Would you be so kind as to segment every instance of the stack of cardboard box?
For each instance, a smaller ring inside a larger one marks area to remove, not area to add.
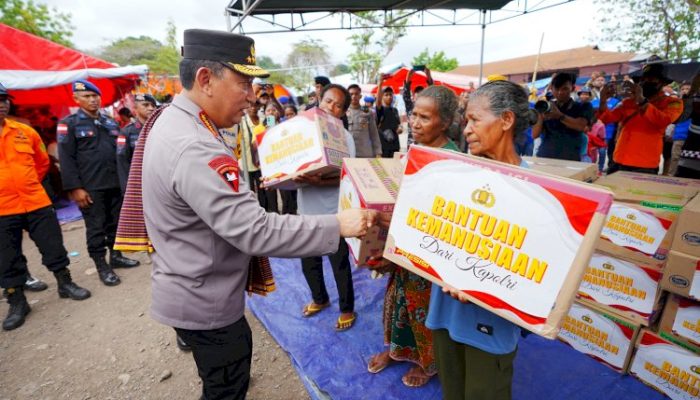
[[[642,381],[675,399],[697,398],[700,387],[700,305],[697,301],[700,296],[700,214],[700,181],[620,172],[600,179],[595,183],[612,189],[616,200],[611,209],[596,249],[579,289],[578,302],[571,310],[560,334],[561,340],[623,373],[628,371]]]

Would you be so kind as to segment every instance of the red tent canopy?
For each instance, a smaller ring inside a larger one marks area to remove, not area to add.
[[[388,86],[392,87],[395,93],[400,93],[410,69],[402,67],[382,81],[382,87],[386,87]],[[411,91],[414,91],[417,86],[428,87],[427,78],[424,72],[420,71],[416,71],[413,75],[411,82]],[[465,88],[457,86],[435,79],[433,84],[445,86],[453,90],[458,95],[467,90]],[[377,86],[371,91],[374,95],[377,91]]]
[[[131,91],[138,82],[139,76],[145,73],[147,68],[143,66],[116,67],[116,65],[5,25],[0,23],[0,81],[9,91],[15,104],[22,105],[39,104],[69,106],[73,106],[71,83],[79,79],[87,79],[97,85],[102,92],[103,105],[111,104]]]

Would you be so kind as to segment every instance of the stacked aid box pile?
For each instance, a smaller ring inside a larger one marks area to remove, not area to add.
[[[688,296],[693,292],[692,280],[697,275],[695,290],[700,291],[700,272],[698,262],[700,247],[698,240],[700,228],[700,196],[693,198],[700,190],[700,182],[696,181],[623,172],[618,172],[595,182],[614,191],[616,200],[609,214],[599,242],[580,287],[578,301],[572,308],[562,327],[559,338],[578,350],[593,357],[621,373],[629,372],[644,382],[677,399],[696,398],[700,385],[700,305],[691,303],[689,299],[669,297],[667,290]],[[668,296],[669,300],[664,309],[664,302]],[[686,247],[678,247],[681,240]]]

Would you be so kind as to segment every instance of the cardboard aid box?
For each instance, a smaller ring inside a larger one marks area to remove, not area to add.
[[[602,185],[613,191],[616,200],[646,205],[664,205],[673,208],[677,211],[694,197],[700,190],[700,180],[679,178],[622,171],[617,172],[595,180],[595,185]]]
[[[522,157],[532,169],[575,180],[586,182],[594,182],[598,177],[598,168],[597,164],[574,161],[535,157]]]
[[[593,305],[606,311],[615,313],[642,325],[649,326],[654,322],[662,306],[663,292],[659,285],[663,273],[657,268],[637,264],[616,258],[601,252],[595,252],[591,259],[578,291],[579,301],[587,305]]]
[[[673,236],[674,223],[678,215],[676,211],[621,202],[614,202],[607,217],[597,248],[609,254],[643,264],[662,268],[667,258]]]
[[[634,356],[630,367],[629,373],[648,385],[653,387],[674,400],[697,400],[700,395],[700,348],[683,344],[675,341],[667,335],[658,335],[644,328],[639,335]]]
[[[319,173],[331,176],[339,176],[343,158],[350,156],[344,127],[341,121],[317,108],[301,113],[296,117],[270,128],[264,133],[257,137],[261,173],[265,187],[283,189],[295,189],[298,185],[293,182],[293,178],[304,173]]]
[[[678,296],[670,296],[664,309],[662,318],[659,326],[659,330],[674,335],[682,340],[687,341],[694,345],[700,346],[700,302],[698,302]]]
[[[564,320],[558,338],[580,352],[588,355],[600,362],[621,373],[625,373],[630,363],[636,337],[641,328],[641,325],[591,307],[587,307],[578,303],[574,303]]]
[[[700,195],[697,195],[694,199],[684,206],[679,216],[671,249],[692,256],[700,258]]]
[[[669,254],[668,260],[663,273],[661,284],[662,288],[682,296],[700,300],[700,258],[677,252],[672,250]]]
[[[403,168],[402,162],[398,159],[374,158],[354,159],[346,158],[343,162],[341,176],[339,200],[339,211],[351,208],[361,208],[372,209],[382,212],[392,213],[398,190]],[[387,230],[378,226],[373,226],[363,238],[346,238],[350,252],[357,266],[366,266],[369,258],[373,256],[381,256],[383,252],[387,235]]]
[[[399,193],[395,206],[384,256],[404,268],[440,285],[448,284],[463,291],[475,305],[482,307],[532,332],[551,339],[556,338],[560,322],[568,313],[612,201],[612,195],[609,191],[562,178],[557,178],[534,171],[454,152],[413,145],[409,150]]]

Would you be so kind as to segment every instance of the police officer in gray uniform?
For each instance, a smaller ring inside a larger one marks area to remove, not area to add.
[[[350,106],[346,113],[348,124],[348,130],[353,137],[355,145],[357,158],[370,158],[382,156],[382,145],[379,135],[374,112],[369,107],[360,105],[360,100],[362,96],[360,86],[356,84],[352,84],[348,88],[351,98]]]
[[[135,120],[124,127],[121,131],[117,139],[117,166],[120,185],[123,195],[126,191],[126,187],[133,154],[139,135],[144,124],[157,107],[157,103],[154,97],[149,94],[137,94],[134,98],[135,106],[134,110]]]
[[[218,129],[239,124],[245,110],[255,101],[252,85],[252,77],[266,77],[268,73],[256,65],[253,39],[226,32],[187,29],[184,33],[183,59],[180,64],[180,78],[184,89],[157,118],[145,137],[142,179],[143,212],[148,235],[155,250],[153,258],[151,315],[156,320],[172,327],[191,348],[203,385],[203,400],[244,399],[249,385],[252,348],[251,332],[244,316],[244,296],[250,255],[266,255],[280,257],[298,257],[333,253],[338,249],[340,237],[363,235],[378,216],[370,210],[347,210],[337,215],[302,216],[269,214],[262,209],[253,193],[238,184],[238,164],[233,152],[222,139]]]
[[[96,266],[100,280],[107,286],[119,285],[120,279],[111,268],[126,268],[138,266],[139,262],[122,256],[121,252],[112,250],[115,238],[122,198],[117,174],[116,155],[116,145],[119,127],[116,121],[99,112],[101,101],[101,91],[89,81],[82,81],[73,82],[74,99],[80,108],[77,112],[61,120],[57,127],[57,138],[62,181],[64,190],[68,192],[70,198],[78,204],[85,222],[88,251]],[[106,249],[110,248],[110,264],[105,261]]]

